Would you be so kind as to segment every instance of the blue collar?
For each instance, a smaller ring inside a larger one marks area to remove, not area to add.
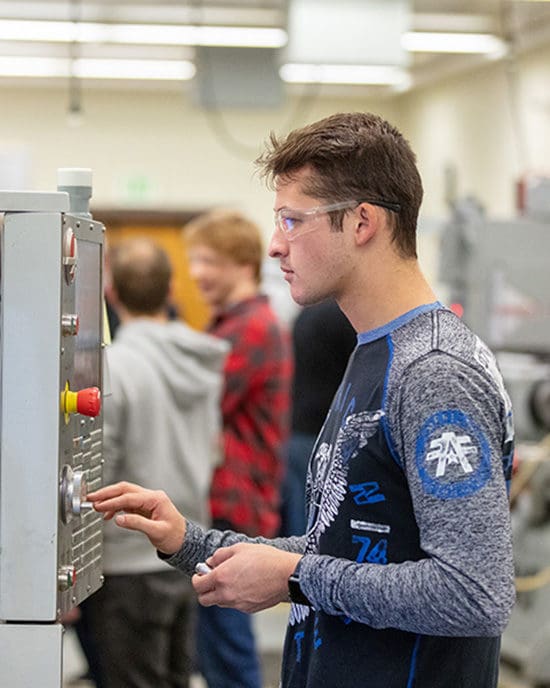
[[[357,337],[358,345],[369,343],[385,336],[407,323],[419,315],[430,312],[444,306],[438,301],[432,303],[419,306],[405,313],[382,326],[365,332],[358,333]]]

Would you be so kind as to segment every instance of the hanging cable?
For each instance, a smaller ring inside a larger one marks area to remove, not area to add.
[[[507,99],[512,129],[512,138],[515,145],[518,168],[520,174],[529,168],[529,158],[521,112],[520,83],[520,78],[517,59],[517,53],[518,33],[514,24],[517,17],[515,3],[511,3],[507,0],[500,0],[499,7],[499,13],[502,36],[508,48],[507,54],[504,59],[505,75],[507,90]]]
[[[205,109],[206,120],[212,132],[220,143],[231,155],[248,161],[258,155],[258,144],[245,143],[235,137],[227,123],[222,109],[218,104],[215,90],[212,65],[207,51],[203,51],[201,66],[203,70],[202,78],[204,79],[209,95],[209,100],[211,107]],[[322,88],[322,84],[310,84],[304,86],[286,122],[281,129],[287,131],[304,122],[318,99]],[[204,0],[189,0],[189,7],[191,11],[191,23],[195,26],[202,26],[203,20]]]
[[[80,56],[80,44],[78,40],[78,33],[77,28],[81,20],[81,0],[71,0],[70,9],[74,32],[73,40],[69,46],[69,99],[67,116],[69,124],[73,126],[77,126],[81,123],[81,119],[83,114],[82,101],[82,81],[76,69],[77,61]]]

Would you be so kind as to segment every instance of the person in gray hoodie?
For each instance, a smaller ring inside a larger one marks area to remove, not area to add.
[[[219,458],[221,424],[220,399],[223,384],[222,369],[228,346],[225,341],[193,330],[184,323],[167,319],[167,310],[172,272],[168,255],[149,239],[133,239],[118,245],[112,250],[111,263],[113,297],[121,322],[116,338],[106,352],[112,393],[104,398],[104,483],[126,480],[166,491],[176,505],[202,524],[208,523],[208,494],[213,470]],[[103,587],[82,605],[83,619],[96,653],[97,672],[96,682],[103,688],[136,688],[145,686],[188,687],[191,667],[190,655],[191,613],[195,598],[189,579],[160,560],[147,542],[137,534],[105,524],[103,562],[105,581]]]

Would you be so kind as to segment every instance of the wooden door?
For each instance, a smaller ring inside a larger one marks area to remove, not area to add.
[[[209,308],[202,298],[198,289],[190,275],[185,247],[184,226],[197,213],[182,211],[120,211],[93,209],[94,219],[105,223],[107,247],[112,246],[125,239],[146,236],[162,247],[169,255],[173,268],[173,301],[180,318],[196,329],[203,330],[210,318]]]

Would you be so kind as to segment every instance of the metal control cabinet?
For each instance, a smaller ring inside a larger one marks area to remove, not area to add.
[[[1,288],[0,351],[1,370],[0,461],[0,685],[8,685],[5,673],[9,666],[10,688],[34,685],[61,686],[60,668],[47,676],[35,673],[44,662],[37,654],[39,647],[49,647],[51,666],[61,667],[61,616],[97,590],[102,585],[102,519],[86,501],[86,493],[102,485],[102,417],[100,404],[103,372],[103,305],[102,274],[104,226],[81,214],[71,214],[69,193],[0,192],[0,212],[4,213],[1,234]],[[14,655],[14,646],[26,649]]]
[[[527,219],[519,219],[515,221],[485,221],[470,225],[469,231],[474,238],[471,245],[471,252],[465,266],[465,279],[467,286],[464,318],[468,323],[488,344],[495,351],[527,352],[547,356],[550,352],[550,302],[548,260],[550,252],[550,233],[548,223]]]
[[[512,401],[516,439],[522,441],[537,441],[550,431],[550,273],[548,269],[548,257],[550,253],[550,216],[524,217],[509,221],[488,221],[470,199],[455,207],[454,219],[447,224],[442,235],[440,273],[440,278],[449,290],[449,303],[455,302],[463,307],[465,321],[488,345],[496,353],[504,381]]]

